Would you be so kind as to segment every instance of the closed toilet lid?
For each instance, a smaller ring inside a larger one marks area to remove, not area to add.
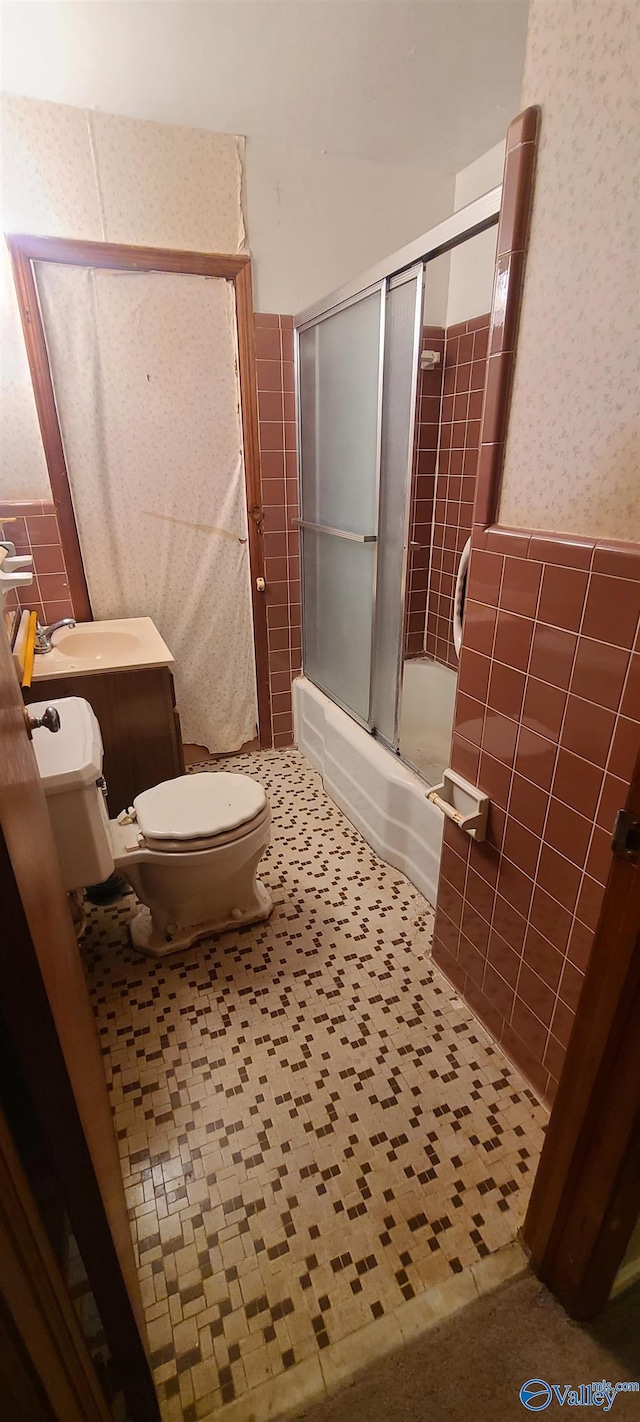
[[[183,776],[161,783],[137,796],[133,803],[139,827],[145,839],[174,840],[206,839],[234,829],[255,819],[265,808],[268,801],[263,787],[253,779],[240,774],[203,772]]]

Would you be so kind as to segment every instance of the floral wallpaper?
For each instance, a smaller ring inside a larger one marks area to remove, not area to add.
[[[197,250],[235,252],[247,250],[242,203],[244,139],[232,134],[220,134],[126,118],[43,101],[4,95],[1,110],[2,128],[1,155],[2,220],[4,233],[28,233]],[[9,262],[5,251],[0,262],[0,339],[3,353],[0,383],[0,415],[3,431],[0,459],[0,495],[5,499],[51,498]]]
[[[238,136],[135,120],[110,114],[89,113],[88,120],[92,140],[105,240],[136,245],[150,244],[188,250],[234,253],[246,250],[241,195],[244,140]]]
[[[638,221],[637,68],[639,8],[636,4],[610,0],[531,0],[522,105],[542,105],[541,140],[499,515],[502,524],[626,540],[640,540],[640,482],[638,476]]]

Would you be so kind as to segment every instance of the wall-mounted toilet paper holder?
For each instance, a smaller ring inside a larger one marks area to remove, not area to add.
[[[465,780],[451,769],[444,769],[442,782],[428,791],[427,798],[461,829],[467,833],[479,843],[485,839],[488,812],[490,801],[488,796]]]

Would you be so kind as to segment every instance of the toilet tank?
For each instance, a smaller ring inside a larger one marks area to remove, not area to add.
[[[40,717],[48,705],[55,707],[60,717],[60,731],[53,733],[43,727],[33,730],[33,745],[46,799],[66,890],[71,890],[102,882],[113,872],[114,866],[105,800],[101,787],[103,748],[98,721],[89,703],[82,698],[71,697],[29,705],[29,714]]]

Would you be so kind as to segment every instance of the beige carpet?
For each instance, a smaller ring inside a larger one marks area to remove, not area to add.
[[[574,1324],[538,1281],[525,1276],[469,1306],[410,1346],[371,1369],[357,1382],[306,1414],[310,1422],[503,1422],[537,1416],[585,1419],[606,1416],[624,1422],[640,1422],[640,1394],[618,1394],[607,1414],[602,1408],[561,1406],[555,1398],[543,1412],[527,1411],[518,1398],[521,1385],[530,1378],[541,1378],[551,1384],[575,1386],[604,1379],[610,1382],[640,1379],[640,1284],[609,1305],[601,1320],[589,1327]]]

